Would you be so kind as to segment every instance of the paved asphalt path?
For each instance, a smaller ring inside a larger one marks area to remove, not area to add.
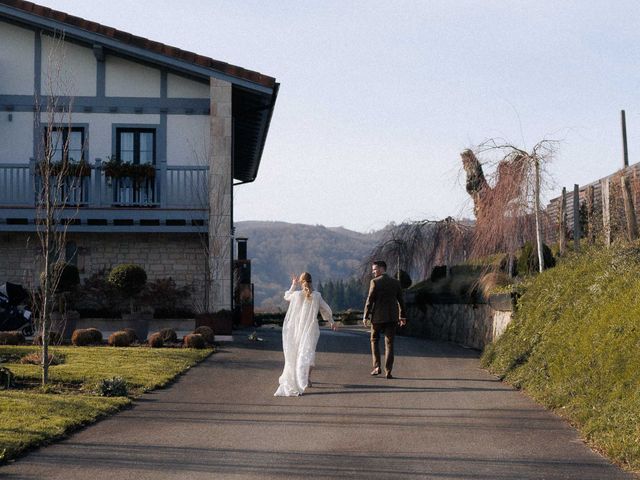
[[[323,329],[318,349],[317,368],[313,373],[314,386],[298,398],[273,398],[283,363],[279,329],[264,327],[257,331],[263,342],[248,341],[248,332],[237,333],[235,342],[222,345],[219,352],[183,376],[169,388],[144,395],[135,406],[72,435],[68,440],[33,452],[14,463],[0,468],[0,478],[8,480],[136,479],[271,479],[294,478],[319,479],[560,479],[599,480],[632,478],[586,447],[575,431],[564,421],[479,368],[477,352],[448,344],[403,337],[397,338],[395,378],[371,377],[367,334],[360,328],[344,329],[336,333]]]

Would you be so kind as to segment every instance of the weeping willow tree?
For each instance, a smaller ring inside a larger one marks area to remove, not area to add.
[[[441,220],[426,220],[407,222],[389,227],[380,242],[370,253],[362,267],[363,279],[368,279],[372,262],[379,260],[383,260],[387,262],[389,269],[395,269],[397,275],[402,270],[420,278],[428,278],[434,265],[446,265],[448,270],[451,265],[464,261],[469,257],[472,237],[472,228],[467,224],[456,220],[450,217]]]
[[[530,151],[506,143],[490,140],[478,146],[475,151],[467,149],[461,153],[462,163],[467,176],[466,189],[473,200],[476,219],[473,238],[472,256],[477,257],[498,253],[507,253],[510,261],[509,270],[515,257],[516,252],[528,239],[537,245],[539,271],[544,268],[543,253],[543,214],[541,206],[541,196],[549,177],[546,167],[552,159],[557,149],[558,141],[543,140],[535,145]],[[486,179],[482,166],[495,166],[494,172]],[[497,160],[481,162],[476,155],[488,155]]]

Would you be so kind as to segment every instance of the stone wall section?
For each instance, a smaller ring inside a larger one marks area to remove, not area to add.
[[[207,261],[200,234],[122,233],[115,234],[87,233],[69,233],[66,241],[75,243],[78,252],[76,264],[83,279],[102,270],[108,270],[120,263],[137,263],[145,269],[149,280],[171,277],[179,287],[188,284],[195,288],[191,298],[195,305],[202,298]],[[10,233],[0,235],[0,283],[7,281],[29,285],[36,284],[38,266],[38,238],[36,234],[18,233]]]
[[[496,310],[487,304],[443,304],[419,305],[413,302],[407,302],[407,313],[408,319],[407,334],[437,340],[452,342],[472,348],[482,350],[485,346],[498,338],[504,331],[511,320],[512,312],[508,311]]]

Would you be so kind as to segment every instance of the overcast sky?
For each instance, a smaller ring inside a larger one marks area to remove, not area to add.
[[[382,228],[387,222],[414,219],[471,216],[471,208],[464,188],[459,152],[496,136],[528,149],[543,138],[561,140],[560,149],[549,170],[557,185],[546,197],[555,197],[562,186],[589,183],[622,167],[620,109],[626,109],[631,164],[640,159],[640,5],[634,1],[375,1],[316,1],[112,0],[101,2],[81,0],[36,0],[37,3],[275,77],[281,87],[257,181],[235,189],[235,220],[273,220],[344,227],[360,231]]]

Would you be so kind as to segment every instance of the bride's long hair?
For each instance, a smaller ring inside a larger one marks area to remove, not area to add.
[[[312,283],[312,277],[308,272],[304,272],[300,275],[299,279],[302,289],[307,299],[311,299],[313,290]]]

